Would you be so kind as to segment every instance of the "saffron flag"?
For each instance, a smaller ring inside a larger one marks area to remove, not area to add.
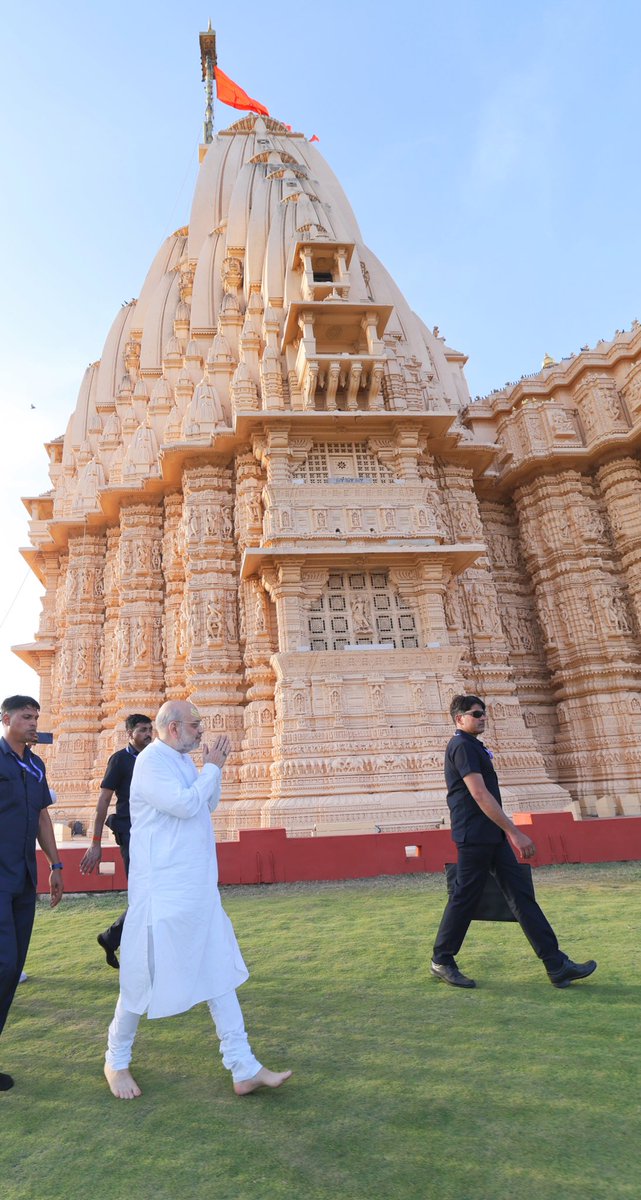
[[[315,142],[320,141],[319,137],[318,136],[314,134],[310,139],[310,142]]]
[[[269,116],[269,110],[257,101],[249,97],[245,91],[216,66],[215,73],[217,96],[219,100],[227,105],[240,110],[252,111],[256,113]]]

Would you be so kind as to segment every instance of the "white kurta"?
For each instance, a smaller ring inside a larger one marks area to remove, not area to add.
[[[191,758],[156,740],[137,756],[130,792],[132,826],[130,849],[129,905],[123,929],[120,975],[121,998],[126,1009],[134,1013],[147,1012],[150,1018],[173,1015],[238,987],[249,977],[230,921],[222,907],[218,890],[216,847],[210,815],[220,800],[221,770],[207,763],[199,773]]]

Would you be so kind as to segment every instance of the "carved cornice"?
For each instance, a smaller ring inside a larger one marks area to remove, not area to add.
[[[309,563],[341,563],[360,558],[371,569],[380,564],[389,566],[392,561],[404,560],[415,565],[422,564],[438,567],[446,576],[458,574],[466,569],[485,553],[485,546],[478,544],[454,544],[450,546],[428,545],[418,540],[413,542],[409,540],[401,546],[387,544],[383,541],[377,546],[355,542],[344,545],[311,547],[308,541],[293,542],[273,548],[249,547],[244,551],[241,566],[241,579],[247,579],[271,566],[286,562],[288,559],[303,560]]]

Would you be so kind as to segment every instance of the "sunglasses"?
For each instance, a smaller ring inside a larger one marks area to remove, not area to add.
[[[479,719],[486,716],[486,714],[484,711],[476,710],[471,710],[461,715],[470,716],[476,719]]]

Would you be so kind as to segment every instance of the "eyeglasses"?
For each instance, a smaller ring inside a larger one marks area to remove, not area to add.
[[[470,716],[476,719],[481,719],[479,718],[485,717],[486,713],[484,711],[474,710],[469,711],[462,714],[464,716]]]

